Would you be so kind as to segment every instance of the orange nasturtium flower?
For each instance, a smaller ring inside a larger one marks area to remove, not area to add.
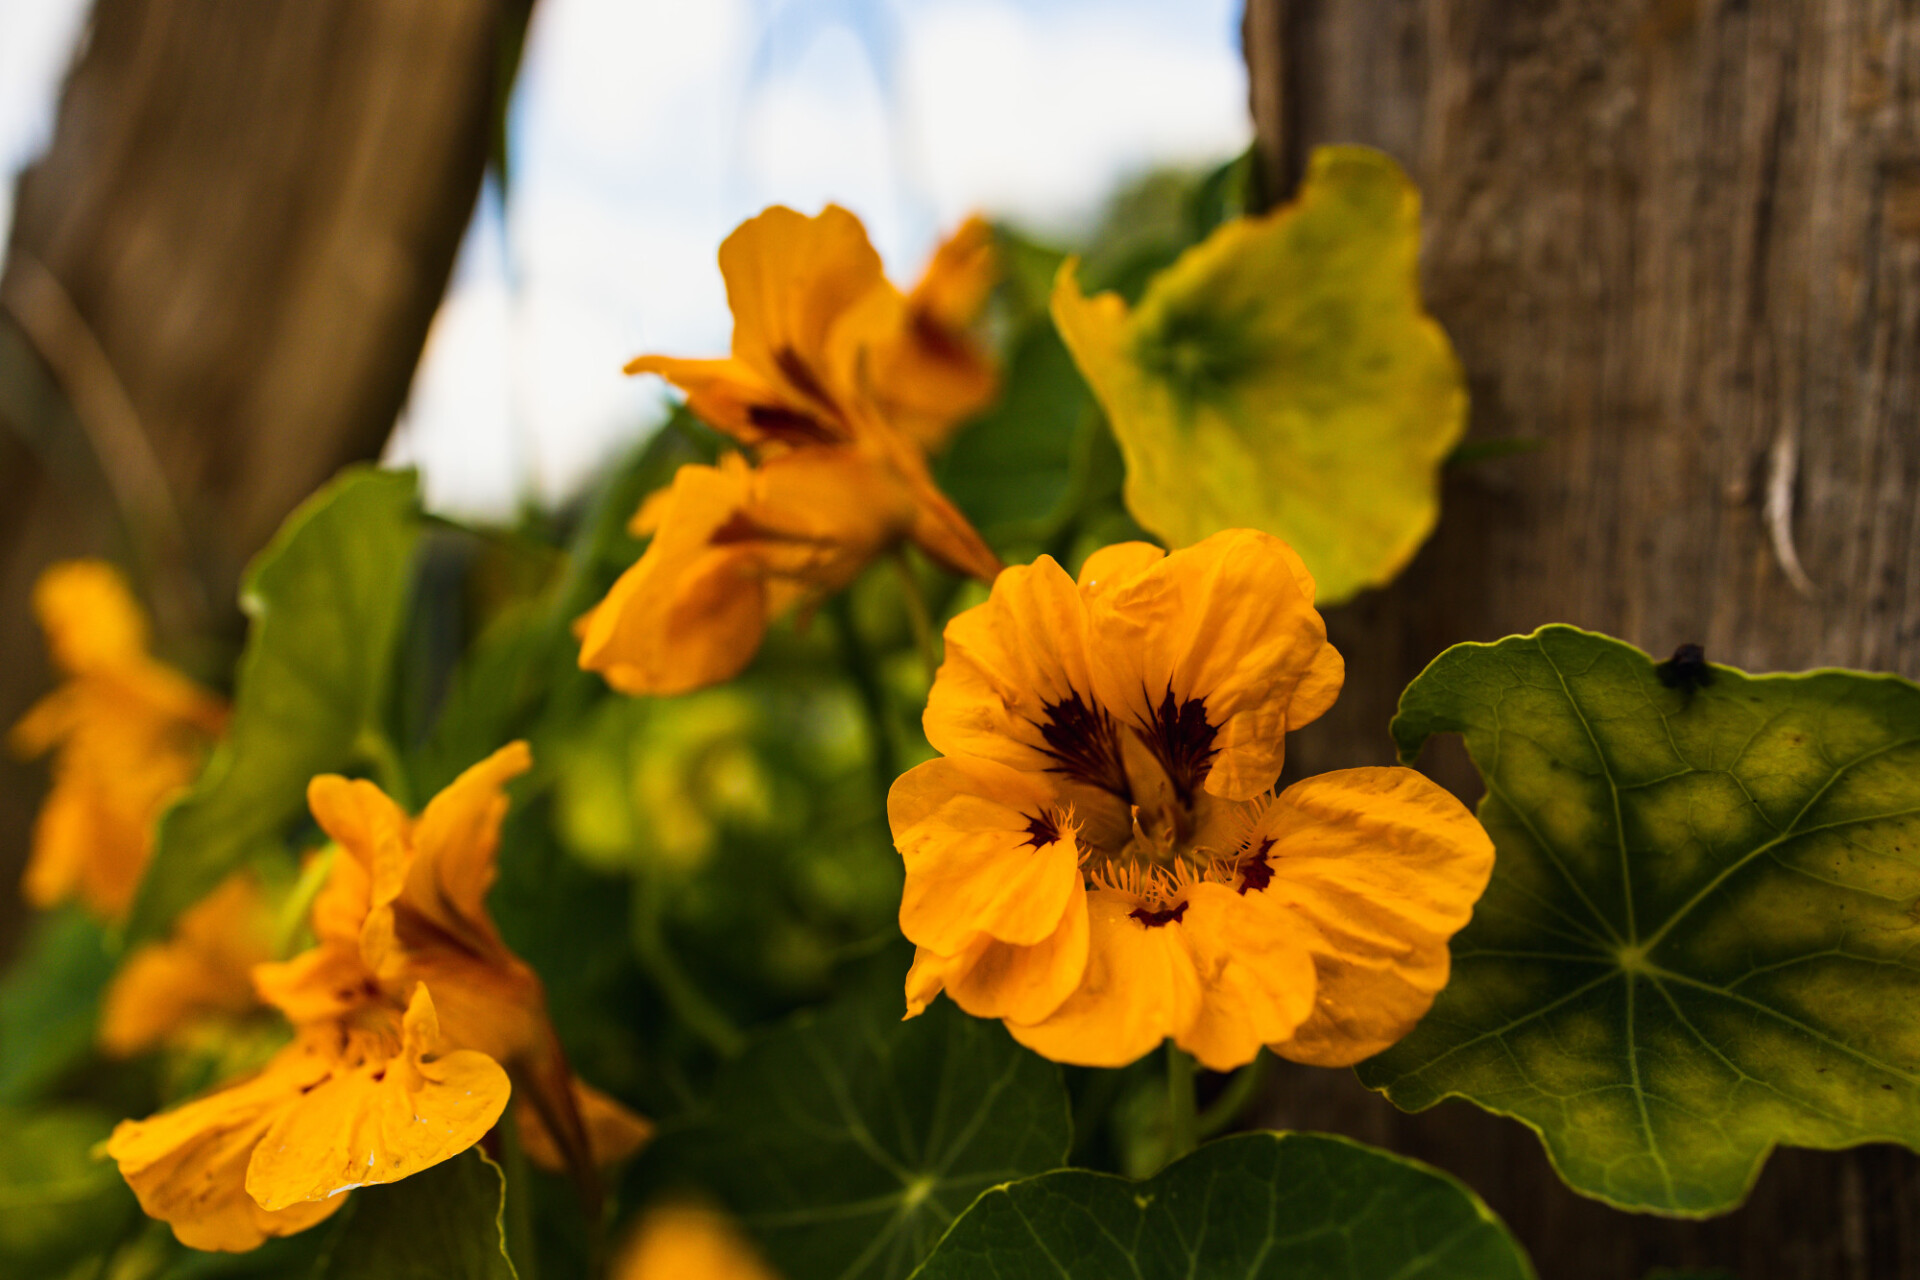
[[[1423,1015],[1448,976],[1448,938],[1465,924],[1492,871],[1493,844],[1460,802],[1410,768],[1360,768],[1317,775],[1274,795],[1286,732],[1319,717],[1337,697],[1344,669],[1312,604],[1313,580],[1287,545],[1258,531],[1230,529],[1170,555],[1140,542],[1109,547],[1088,558],[1077,583],[1049,558],[1003,572],[987,602],[954,618],[924,720],[929,741],[945,755],[903,774],[889,794],[889,819],[906,867],[900,926],[919,949],[905,988],[911,1017],[943,989],[971,1014],[1002,1019],[1019,1041],[1058,1062],[1125,1065],[1169,1037],[1210,1068],[1224,1071],[1251,1061],[1261,1047],[1319,1066],[1353,1063],[1396,1041]]]
[[[211,893],[180,916],[169,938],[139,947],[121,965],[104,999],[97,1036],[102,1049],[114,1057],[128,1057],[161,1043],[188,1040],[201,1029],[242,1018],[261,1007],[251,978],[253,967],[272,959],[274,912],[253,872],[244,870],[228,877]]]
[[[890,284],[858,218],[831,204],[815,218],[776,205],[738,227],[721,246],[720,261],[735,322],[731,356],[719,359],[635,358],[626,370],[661,375],[686,393],[689,410],[752,451],[757,465],[729,456],[718,467],[683,466],[669,489],[650,498],[634,518],[633,531],[654,541],[582,622],[580,664],[625,693],[683,693],[732,677],[752,659],[770,622],[793,608],[842,590],[875,556],[906,539],[951,570],[991,582],[1000,562],[931,478],[926,455],[995,393],[995,370],[965,330],[993,282],[990,234],[983,223],[970,222],[936,254],[926,279],[909,295]]]
[[[8,745],[23,758],[54,751],[52,786],[36,822],[31,853],[22,885],[27,900],[42,909],[77,896],[96,916],[115,920],[126,912],[151,852],[152,824],[165,804],[194,778],[213,740],[223,731],[228,713],[222,700],[148,655],[148,622],[118,570],[100,560],[58,562],[44,571],[34,587],[33,606],[46,635],[53,664],[69,678],[32,708],[12,729]]]
[[[509,1101],[509,1066],[526,1082],[531,1101],[573,1159],[585,1159],[589,1140],[575,1103],[575,1088],[545,1015],[539,979],[501,941],[484,906],[507,802],[503,786],[532,763],[525,743],[513,743],[464,773],[413,820],[372,784],[328,775],[314,779],[308,795],[316,821],[341,847],[311,914],[317,946],[288,961],[255,966],[255,989],[294,1024],[295,1038],[258,1073],[166,1113],[117,1126],[106,1147],[149,1215],[168,1221],[181,1242],[199,1249],[240,1251],[313,1225],[333,1212],[355,1187],[396,1181],[465,1151],[495,1124]]]
[[[610,1273],[614,1280],[778,1280],[777,1274],[763,1261],[738,1226],[722,1212],[698,1203],[671,1202],[648,1209],[617,1256]]]

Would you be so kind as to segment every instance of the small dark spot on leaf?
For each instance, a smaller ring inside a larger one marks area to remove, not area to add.
[[[1664,686],[1684,692],[1689,697],[1699,689],[1711,685],[1714,677],[1711,665],[1707,662],[1703,648],[1700,644],[1688,643],[1679,646],[1669,660],[1655,665],[1655,673]]]

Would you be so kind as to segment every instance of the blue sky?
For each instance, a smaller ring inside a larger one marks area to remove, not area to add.
[[[528,495],[553,500],[577,489],[595,467],[658,423],[664,392],[655,380],[623,378],[619,366],[638,351],[721,355],[730,330],[714,250],[731,227],[771,202],[811,211],[831,199],[859,213],[897,278],[911,277],[941,231],[976,209],[1062,235],[1083,224],[1117,182],[1156,163],[1206,163],[1235,153],[1250,137],[1234,0],[539,0],[511,112],[509,183],[484,194],[390,456],[422,466],[433,506],[471,514],[505,514]],[[80,0],[0,0],[0,165],[13,172],[43,145],[53,97],[80,25]]]

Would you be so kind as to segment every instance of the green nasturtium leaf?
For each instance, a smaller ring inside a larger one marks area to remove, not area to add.
[[[1470,926],[1453,940],[1453,978],[1425,1020],[1398,1046],[1360,1066],[1363,1080],[1409,1110],[1459,1095],[1538,1130],[1559,1173],[1576,1190],[1628,1208],[1697,1217],[1736,1207],[1774,1144],[1831,1149],[1885,1139],[1920,1148],[1920,686],[1892,677],[1837,671],[1759,676],[1711,666],[1704,688],[1624,642],[1554,625],[1527,636],[1448,649],[1405,691],[1392,729],[1403,759],[1411,760],[1432,733],[1460,732],[1488,787],[1479,812],[1498,848],[1493,880]]]
[[[1255,1280],[1529,1280],[1534,1274],[1520,1249],[1491,1211],[1457,1180],[1423,1165],[1328,1134],[1250,1133],[1212,1142],[1143,1182],[1082,1170],[1060,1170],[988,1191],[959,1219],[918,1272],[914,1280],[975,1280],[979,1277],[1168,1280],[1226,1275]]]
[[[901,1022],[900,964],[874,976],[817,1013],[810,1011],[756,1042],[721,1074],[698,1117],[665,1130],[642,1158],[655,1183],[697,1188],[719,1198],[743,1223],[781,1275],[883,1280],[906,1276],[954,1219],[986,1188],[1060,1165],[1070,1146],[1069,1108],[1059,1068],[1018,1047],[998,1024],[967,1017],[948,1002],[938,1002],[918,1019]]]
[[[337,1226],[328,1251],[313,1274],[315,1280],[514,1280],[518,1274],[508,1256],[504,1222],[505,1181],[500,1169],[476,1148],[399,1182],[355,1191]]]
[[[115,965],[102,928],[76,906],[66,906],[37,918],[19,957],[0,983],[0,1105],[29,1101],[92,1048],[99,1002]]]
[[[94,1159],[90,1151],[111,1132],[113,1118],[89,1108],[65,1106],[34,1110],[0,1109],[0,1275],[19,1280],[62,1275],[73,1263],[97,1253],[115,1241],[137,1207],[113,1162]]]
[[[1052,301],[1055,322],[1111,422],[1127,462],[1126,503],[1141,525],[1174,546],[1186,546],[1226,527],[1253,527],[1275,534],[1295,546],[1318,581],[1320,601],[1332,604],[1394,577],[1424,541],[1438,517],[1438,468],[1464,432],[1467,400],[1461,368],[1443,329],[1423,310],[1418,288],[1419,196],[1391,158],[1361,147],[1332,147],[1315,151],[1297,201],[1270,214],[1227,222],[1153,279],[1132,310],[1117,294],[1083,297],[1071,263],[1061,272]]]
[[[1078,435],[1095,406],[1053,328],[1042,320],[1024,330],[1011,348],[999,401],[963,429],[939,463],[942,487],[986,536],[996,541],[1044,539],[1067,513],[1061,509],[1070,494],[1075,447]]]
[[[413,474],[356,467],[344,472],[298,508],[249,568],[240,601],[252,624],[238,669],[232,725],[190,793],[164,815],[157,828],[153,858],[141,885],[128,926],[130,942],[151,938],[304,810],[306,786],[313,775],[374,760],[386,747],[383,713],[418,532],[417,484]]]

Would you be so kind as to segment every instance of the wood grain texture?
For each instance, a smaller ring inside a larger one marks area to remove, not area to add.
[[[1348,660],[1348,690],[1328,718],[1294,737],[1290,773],[1391,760],[1386,730],[1399,690],[1444,647],[1566,621],[1626,638],[1658,656],[1697,641],[1712,659],[1762,671],[1839,665],[1920,675],[1920,3],[1885,0],[1250,0],[1244,27],[1260,153],[1272,196],[1291,190],[1310,147],[1350,141],[1382,147],[1405,164],[1425,194],[1423,277],[1429,305],[1453,337],[1470,378],[1474,440],[1531,439],[1536,451],[1451,471],[1439,531],[1398,583],[1329,614],[1329,632]],[[1311,1128],[1335,1126],[1457,1170],[1513,1222],[1549,1278],[1637,1278],[1656,1265],[1723,1265],[1744,1278],[1920,1276],[1920,1160],[1894,1149],[1777,1155],[1746,1211],[1715,1223],[1687,1224],[1618,1215],[1561,1189],[1528,1133],[1456,1103],[1405,1118],[1345,1077],[1288,1072],[1279,1119]],[[1463,753],[1451,742],[1430,748],[1426,766],[1465,795],[1478,789]]]
[[[242,568],[296,503],[344,463],[378,454],[399,410],[478,193],[528,0],[98,0],[45,156],[21,178],[0,298],[0,726],[46,687],[25,591],[51,557],[106,552],[132,568],[158,613],[163,647],[190,659],[192,639],[237,634],[236,586]],[[0,770],[0,887],[16,881],[35,780],[9,765]],[[231,652],[214,650],[199,667],[217,678]],[[0,954],[9,930],[0,910]]]

